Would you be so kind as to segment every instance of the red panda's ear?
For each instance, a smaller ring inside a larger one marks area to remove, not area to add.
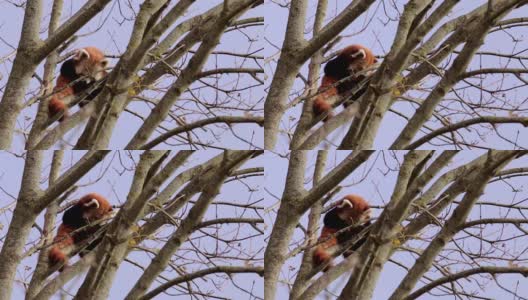
[[[97,200],[92,198],[91,200],[85,203],[84,204],[85,207],[90,207],[94,206],[95,208],[99,208],[99,206],[100,206],[98,201]]]
[[[354,206],[352,202],[345,198],[344,198],[342,202],[336,207],[341,208],[345,208],[343,207],[349,206],[350,208],[354,208]]]
[[[373,62],[374,64],[378,63],[378,61],[376,57],[374,57]]]
[[[91,58],[90,57],[90,55],[86,49],[82,48],[77,50],[73,59],[77,61],[80,61]]]
[[[358,49],[360,50],[355,51],[349,55],[352,59],[357,59],[355,58],[364,59],[368,56],[367,55],[364,49]]]

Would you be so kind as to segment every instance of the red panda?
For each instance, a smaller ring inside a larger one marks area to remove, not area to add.
[[[94,82],[103,78],[108,74],[105,70],[108,64],[108,60],[104,56],[102,51],[95,47],[86,47],[77,50],[73,58],[67,60],[62,64],[56,85],[53,91],[53,95],[48,103],[48,114],[50,118],[57,114],[62,113],[59,123],[68,117],[68,102],[72,99],[67,99],[67,97],[78,95],[90,87]],[[100,87],[87,96],[86,100],[80,101],[79,106],[84,106],[88,101],[93,99],[103,89]]]
[[[352,45],[341,50],[337,57],[329,61],[324,68],[324,74],[321,85],[318,90],[318,94],[313,103],[313,110],[315,118],[322,114],[328,115],[322,120],[325,121],[333,116],[331,112],[333,106],[339,99],[338,95],[342,95],[353,88],[366,77],[372,74],[357,74],[377,63],[377,60],[371,50],[361,45]],[[336,83],[346,78],[348,78],[340,83]],[[359,95],[363,94],[360,91]]]
[[[370,225],[370,218],[371,210],[368,202],[358,195],[347,195],[332,209],[324,217],[324,224],[319,242],[324,241],[316,246],[312,254],[312,261],[314,268],[322,264],[329,264],[323,271],[327,271],[331,266],[331,262],[334,252],[339,250],[339,246],[354,238],[358,234],[366,227]],[[366,237],[357,243],[348,251],[344,253],[345,257],[349,256],[351,252],[356,250],[365,242]],[[336,236],[337,232],[352,225],[356,225],[345,231]]]
[[[93,222],[99,220],[109,215],[112,211],[112,207],[106,198],[96,193],[91,193],[84,196],[64,213],[62,219],[62,224],[59,226],[57,234],[53,241],[53,245],[48,254],[49,263],[51,267],[57,264],[61,265],[60,271],[62,271],[69,257],[76,247],[91,238],[101,227],[101,225],[95,225],[87,226]],[[93,242],[86,247],[86,251],[92,250],[100,240],[100,239]],[[85,253],[81,252],[81,256]]]

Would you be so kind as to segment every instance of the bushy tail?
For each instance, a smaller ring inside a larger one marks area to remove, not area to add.
[[[62,114],[62,115],[59,120],[59,122],[62,122],[68,115],[67,107],[65,103],[58,98],[57,96],[53,96],[50,100],[48,106],[48,115],[50,118],[58,114]]]
[[[49,265],[52,266],[59,264],[61,265],[60,271],[62,271],[67,262],[69,253],[74,245],[74,241],[71,232],[74,230],[62,224],[59,227],[57,235],[54,239],[52,248],[48,252]]]
[[[334,115],[331,112],[333,108],[332,105],[337,99],[338,93],[336,86],[337,81],[339,81],[334,78],[326,75],[323,77],[321,85],[317,93],[319,93],[313,103],[313,108],[314,116],[316,117],[323,114],[326,114],[326,116],[323,120],[324,123]]]
[[[313,253],[312,262],[313,260],[313,267],[315,268],[323,264],[325,264],[331,261],[332,257],[330,253],[323,247],[321,246],[317,246]],[[326,272],[331,266],[331,264],[329,264],[322,270]]]
[[[314,250],[312,255],[312,259],[313,267],[317,267],[322,264],[329,264],[322,270],[326,271],[332,266],[330,262],[332,259],[332,252],[331,248],[338,244],[338,240],[335,236],[336,230],[327,227],[323,227],[323,229],[319,241],[325,241],[318,245]]]
[[[314,101],[313,106],[313,108],[314,116],[317,117],[323,114],[326,114],[326,117],[321,121],[325,122],[330,119],[334,115],[331,113],[332,107],[332,105],[327,102],[326,101],[320,94]]]

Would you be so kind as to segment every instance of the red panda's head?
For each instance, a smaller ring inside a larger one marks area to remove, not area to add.
[[[350,194],[352,195],[346,195],[339,203],[336,207],[337,213],[340,219],[351,224],[355,224],[360,225],[367,222],[370,218],[371,210],[369,205],[367,201],[363,198],[357,195]]]
[[[107,75],[105,69],[108,65],[108,61],[105,57],[102,51],[95,47],[85,47],[77,50],[73,58],[75,65],[75,71],[77,75],[82,76],[86,76],[96,81],[101,79]]]
[[[353,73],[357,73],[366,69],[377,62],[376,58],[373,54],[370,49],[361,45],[350,45],[342,50],[340,54],[343,58],[347,60],[349,70]]]
[[[112,212],[112,207],[110,203],[102,196],[96,193],[91,193],[84,196],[79,200],[78,205],[81,205],[83,213],[83,218],[89,222],[101,219],[107,215]]]

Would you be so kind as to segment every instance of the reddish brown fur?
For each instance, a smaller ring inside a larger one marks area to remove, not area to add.
[[[60,271],[62,271],[68,260],[70,254],[76,243],[82,243],[85,238],[89,238],[89,235],[96,232],[93,230],[84,233],[83,238],[79,238],[81,233],[76,233],[77,230],[85,226],[89,223],[99,220],[103,218],[112,212],[112,206],[106,198],[96,193],[89,193],[81,198],[71,209],[79,209],[81,215],[74,217],[80,219],[74,224],[65,224],[63,219],[63,223],[59,226],[57,234],[53,241],[53,245],[48,254],[49,264],[52,266],[58,264],[62,265]],[[100,207],[95,207],[94,205],[86,206],[92,199],[96,199]]]
[[[55,96],[53,96],[50,100],[48,104],[48,115],[50,118],[56,115],[57,114],[62,113],[62,115],[59,119],[59,123],[60,122],[64,121],[68,116],[69,118],[68,108],[66,104],[61,100],[63,98],[59,98]]]
[[[328,115],[323,120],[324,123],[334,115],[331,112],[333,108],[333,104],[338,100],[338,93],[337,82],[352,74],[352,79],[356,78],[354,74],[358,73],[368,68],[378,62],[371,50],[361,45],[351,45],[341,50],[336,60],[344,62],[339,71],[337,72],[341,74],[337,77],[325,73],[322,79],[322,83],[318,90],[319,93],[313,103],[313,108],[314,116],[316,117],[322,114]],[[365,58],[352,57],[351,55],[360,51],[361,50],[365,51]],[[342,75],[346,72],[348,76]],[[359,77],[357,81],[361,81]]]
[[[351,194],[352,195],[347,195],[341,200],[337,204],[335,208],[338,218],[340,219],[348,225],[354,224],[358,225],[366,223],[370,218],[370,207],[367,201],[360,196]],[[335,228],[324,226],[322,229],[321,235],[318,240],[318,242],[322,242],[316,246],[312,254],[312,261],[314,268],[322,264],[328,264],[324,269],[326,272],[331,266],[332,254],[334,249],[339,243],[335,233],[344,228]],[[344,200],[349,200],[353,205],[353,207],[347,206],[340,207],[343,203]]]
[[[49,118],[59,113],[63,113],[59,121],[61,122],[68,117],[67,106],[61,99],[74,95],[73,87],[69,85],[70,80],[61,75],[58,76],[56,86],[53,91],[54,93],[48,104],[48,110]]]
[[[97,193],[89,193],[81,198],[77,204],[84,204],[91,201],[91,199],[96,199],[100,206],[96,209],[92,207],[85,210],[83,217],[89,222],[93,222],[100,219],[104,218],[106,215],[112,211],[112,206],[105,197]]]
[[[345,48],[338,54],[344,56],[348,62],[348,68],[352,70],[353,73],[357,73],[363,71],[377,62],[376,58],[370,49],[361,45],[352,45]],[[361,50],[365,52],[366,57],[363,59],[352,58],[351,55]]]
[[[63,252],[67,248],[73,246],[74,242],[73,238],[71,234],[75,229],[63,224],[61,224],[58,229],[57,235],[53,241],[53,246],[50,250],[48,254],[49,261],[50,265],[60,264],[62,266],[66,264],[68,260],[68,256]],[[60,268],[62,272],[63,267]]]
[[[316,266],[327,263],[332,259],[332,255],[328,250],[338,244],[338,240],[335,236],[335,234],[338,230],[326,227],[323,227],[321,235],[317,241],[324,241],[315,248],[313,254],[313,265]],[[328,266],[324,268],[324,271],[327,271],[330,266],[329,264]]]
[[[88,76],[93,78],[93,80],[98,80],[107,75],[107,73],[104,69],[107,65],[108,62],[104,56],[102,51],[95,47],[85,47],[77,51],[77,52],[72,59],[75,61],[75,73],[79,76]],[[48,103],[48,115],[50,118],[60,113],[62,114],[58,122],[63,122],[69,115],[68,110],[68,106],[66,102],[67,97],[74,96],[75,92],[72,83],[72,79],[60,74],[57,79],[57,83],[53,91],[53,95]],[[87,58],[78,51],[84,50],[89,53],[89,58]]]
[[[343,216],[342,219],[348,219],[350,224],[354,224],[360,222],[360,218],[366,210],[370,209],[369,203],[365,199],[358,195],[351,194],[345,196],[341,201],[346,199],[350,201],[354,206],[353,208],[346,206],[340,211],[340,215]]]
[[[324,76],[320,87],[318,91],[320,93],[314,101],[313,106],[313,111],[316,116],[320,115],[328,111],[328,115],[323,120],[324,122],[333,116],[331,112],[332,108],[332,104],[325,100],[337,96],[336,82],[339,81],[332,77],[328,76]]]

